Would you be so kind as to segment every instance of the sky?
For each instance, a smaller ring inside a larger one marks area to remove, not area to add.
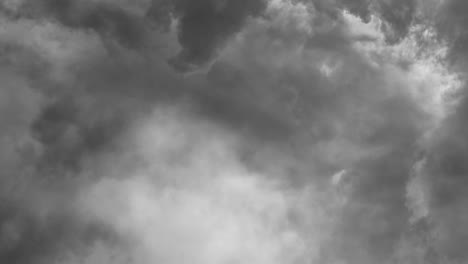
[[[424,264],[468,264],[468,208],[468,27],[468,1],[456,0],[0,0],[0,264]]]

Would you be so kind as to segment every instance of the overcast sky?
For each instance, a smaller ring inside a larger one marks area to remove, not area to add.
[[[468,86],[468,2],[464,0],[0,0],[0,263],[13,264],[464,264],[468,263]]]

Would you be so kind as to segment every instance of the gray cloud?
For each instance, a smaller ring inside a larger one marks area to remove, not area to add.
[[[16,11],[18,16],[41,20],[48,19],[58,21],[64,25],[71,28],[82,28],[96,31],[104,37],[109,35],[125,46],[132,48],[137,48],[144,45],[145,28],[140,17],[132,14],[117,4],[111,4],[111,2],[99,1],[80,1],[44,0],[42,1],[22,1]]]
[[[168,263],[183,261],[176,247],[191,256],[194,262],[224,263],[237,253],[240,264],[252,260],[268,262],[275,256],[287,263],[306,259],[323,263],[398,263],[446,256],[462,262],[466,256],[456,244],[464,241],[464,235],[451,227],[466,220],[459,212],[463,205],[463,106],[444,120],[426,147],[427,175],[420,181],[429,186],[431,219],[412,224],[406,193],[420,140],[434,122],[432,106],[418,88],[433,89],[434,84],[423,81],[439,69],[426,64],[419,55],[423,32],[411,32],[418,8],[414,1],[314,1],[106,1],[102,0],[64,1],[13,1],[3,7],[5,27],[0,38],[5,50],[1,65],[6,69],[1,78],[8,85],[1,89],[1,117],[8,129],[1,133],[0,164],[9,170],[2,177],[2,199],[0,231],[7,238],[0,240],[0,259],[12,263],[39,263],[72,252],[60,262],[98,261],[82,252],[107,255],[115,248],[124,255],[138,252],[142,262],[166,259]],[[246,232],[224,232],[204,223],[215,223],[227,230],[242,230]],[[406,247],[424,247],[422,255],[413,255]],[[164,228],[144,226],[146,220],[159,222]],[[217,238],[225,242],[226,248],[213,249]],[[438,183],[435,175],[446,174],[447,182]],[[402,59],[415,59],[403,67]],[[145,246],[157,252],[148,255]],[[432,232],[445,234],[434,238]],[[161,236],[170,242],[166,247]],[[12,137],[19,146],[10,144]]]
[[[466,168],[464,160],[467,154],[465,149],[466,141],[465,131],[467,126],[465,120],[466,110],[466,85],[462,84],[456,90],[447,92],[444,99],[446,114],[422,142],[423,155],[415,168],[415,173],[408,192],[413,206],[413,214],[421,222],[426,222],[429,227],[426,233],[432,238],[425,242],[427,247],[433,248],[440,260],[449,263],[464,263],[468,256],[460,245],[467,242],[468,235],[460,228],[467,219],[462,207],[466,202],[465,187],[466,189]],[[461,79],[465,81],[466,61],[466,52],[464,46],[465,39],[464,26],[466,22],[466,17],[463,12],[466,8],[464,1],[445,1],[439,5],[434,18],[439,35],[448,45],[448,57],[447,64],[459,75]]]
[[[195,4],[190,1],[153,1],[149,2],[137,1],[135,5],[141,4],[140,12],[133,12],[123,3],[107,1],[68,1],[44,0],[42,1],[23,1],[14,12],[4,8],[11,17],[26,17],[43,20],[47,19],[57,21],[68,27],[93,30],[100,34],[102,38],[114,40],[126,47],[134,49],[139,49],[147,46],[148,36],[154,33],[149,25],[154,23],[158,29],[168,29],[172,19],[178,19],[178,39],[182,49],[178,55],[170,60],[172,65],[181,71],[185,71],[205,64],[212,60],[228,39],[240,30],[248,18],[260,15],[267,3],[263,0],[253,1],[220,1],[206,0]]]
[[[172,8],[173,16],[178,19],[178,38],[183,50],[170,62],[178,69],[184,71],[189,69],[190,65],[198,66],[206,63],[212,59],[232,36],[240,30],[250,17],[258,16],[265,8],[266,2],[262,0],[246,1],[221,1],[205,0],[195,3],[191,1],[180,0],[182,1],[172,1]],[[158,8],[162,5],[158,1],[154,1],[154,5],[149,13],[150,17],[159,11]]]
[[[334,15],[335,17],[339,17],[339,12],[345,10],[360,17],[364,22],[369,22],[372,16],[379,16],[382,20],[382,30],[384,33],[389,44],[394,44],[399,42],[407,35],[412,24],[417,15],[418,5],[418,1],[412,0],[388,0],[384,1],[364,0],[341,0],[337,1],[303,1],[305,2],[309,2],[316,8]]]
[[[460,263],[466,260],[467,256],[466,253],[460,245],[467,241],[468,234],[459,228],[466,219],[466,215],[462,208],[467,199],[464,189],[466,186],[466,180],[464,176],[466,172],[466,166],[464,160],[466,156],[465,146],[466,142],[464,135],[465,125],[463,120],[465,105],[465,101],[463,98],[460,104],[456,109],[455,112],[442,121],[439,127],[424,145],[425,154],[421,168],[417,171],[415,178],[421,180],[417,184],[421,186],[422,190],[420,201],[417,208],[421,208],[425,212],[422,216],[421,221],[428,221],[431,225],[430,233],[434,233],[433,238],[428,244],[436,248],[441,255],[456,263]]]

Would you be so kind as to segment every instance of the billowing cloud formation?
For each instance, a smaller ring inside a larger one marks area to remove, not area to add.
[[[6,0],[1,3],[0,56],[0,117],[4,125],[0,135],[0,263],[295,263],[465,263],[468,258],[463,249],[468,234],[459,230],[466,220],[464,122],[466,103],[464,83],[464,4],[460,1],[319,1],[259,0],[252,1],[116,0]]]

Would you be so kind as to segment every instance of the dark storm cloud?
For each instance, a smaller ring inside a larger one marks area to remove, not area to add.
[[[81,223],[71,212],[67,212],[72,208],[55,208],[56,212],[52,213],[47,216],[47,220],[39,219],[24,205],[11,203],[0,205],[0,231],[2,235],[0,241],[0,260],[4,263],[20,264],[27,263],[49,263],[53,258],[58,261],[57,252],[66,252],[71,246],[78,250],[84,250],[87,244],[92,244],[98,241],[105,241],[109,243],[118,243],[118,238],[114,235],[104,226],[97,223]]]
[[[9,28],[13,34],[2,37],[2,48],[0,119],[4,127],[0,135],[1,146],[0,157],[0,164],[2,168],[0,175],[0,238],[0,263],[39,263],[48,262],[64,249],[86,247],[86,243],[99,238],[106,239],[102,228],[94,224],[80,222],[71,205],[73,194],[79,188],[75,181],[75,172],[79,170],[81,161],[90,157],[106,143],[111,141],[122,126],[125,113],[119,111],[109,99],[86,100],[73,83],[54,82],[52,75],[55,61],[28,44],[27,39],[15,39],[14,30],[28,29],[28,24],[23,28],[21,23]],[[106,106],[111,110],[106,114]],[[6,23],[7,27],[14,24]],[[109,105],[102,106],[104,102]]]
[[[267,90],[262,91],[262,86],[256,88],[260,96],[254,100],[260,105],[264,101],[271,100],[281,94],[285,100],[289,91],[281,84],[291,88],[290,111],[278,112],[276,116],[295,121],[294,132],[305,136],[301,139],[291,140],[300,145],[296,150],[304,148],[319,149],[320,145],[332,142],[342,137],[358,145],[370,146],[383,149],[383,153],[376,152],[349,162],[355,157],[347,157],[342,160],[337,155],[328,160],[324,152],[312,157],[307,154],[300,158],[311,159],[314,166],[337,170],[346,163],[355,186],[348,205],[342,211],[342,220],[336,231],[336,239],[323,247],[324,260],[345,259],[350,263],[380,263],[392,258],[396,246],[407,228],[409,215],[405,203],[405,188],[412,165],[416,142],[424,129],[426,117],[417,104],[399,90],[407,89],[405,82],[385,82],[386,72],[374,69],[347,44],[337,43],[324,34],[318,34],[310,40],[306,40],[307,46],[313,53],[324,50],[333,54],[339,54],[341,66],[332,79],[324,78],[318,69],[309,68],[299,60],[295,60],[295,65],[302,65],[299,69],[286,66],[275,70],[261,63],[263,54],[269,54],[269,47],[274,51],[274,47],[262,42],[257,46],[263,48],[263,53],[251,46],[246,49],[245,60],[252,66],[241,65],[237,71],[242,71],[244,67],[250,69],[239,76],[253,75],[246,79],[255,82],[256,76],[264,80],[271,80]],[[347,40],[345,31],[328,32],[328,34]],[[299,177],[307,177],[303,181],[318,181],[307,174],[314,170],[309,169]],[[337,122],[345,125],[345,134],[336,127]],[[346,157],[346,149],[344,145],[339,151]],[[301,164],[295,164],[293,170],[300,171]],[[219,73],[214,76],[222,81],[224,77]],[[281,109],[281,104],[277,104],[273,109]],[[241,87],[246,87],[245,83],[237,82]],[[361,106],[368,110],[357,111]],[[277,44],[281,39],[275,39]],[[219,66],[215,64],[212,70]],[[237,75],[227,75],[232,78]],[[248,96],[244,101],[250,101]]]
[[[383,29],[387,36],[387,40],[391,43],[398,42],[408,34],[410,26],[411,26],[416,14],[417,6],[417,2],[414,0],[393,0],[389,1],[378,1],[379,3],[377,9],[383,19],[389,24],[389,28],[384,27]]]
[[[340,234],[335,242],[342,250],[344,259],[351,259],[350,263],[356,263],[360,261],[363,248],[372,253],[366,258],[370,263],[387,261],[395,255],[394,250],[405,230],[408,222],[408,212],[405,205],[405,187],[412,164],[413,153],[415,148],[414,142],[418,140],[421,128],[415,125],[424,115],[404,98],[392,98],[373,111],[382,111],[382,119],[386,120],[385,124],[377,127],[373,133],[364,141],[374,145],[382,145],[388,147],[388,152],[379,157],[362,160],[353,166],[353,171],[355,175],[356,185],[355,189],[351,195],[350,205],[344,208],[344,216],[342,224],[339,229]],[[361,241],[356,244],[352,241]],[[369,220],[368,224],[363,224]]]
[[[104,2],[96,1],[51,0],[40,0],[38,1],[24,1],[18,9],[18,16],[41,20],[48,19],[58,21],[67,27],[94,30],[104,37],[110,35],[112,39],[115,39],[123,45],[132,48],[138,48],[144,45],[145,30],[145,26],[140,18],[130,13],[119,6]]]
[[[441,3],[435,16],[436,25],[442,38],[447,41],[451,51],[451,58],[456,64],[466,66],[466,62],[467,52],[466,47],[468,42],[466,26],[468,22],[468,17],[466,14],[468,7],[466,1],[448,0]]]
[[[261,14],[266,6],[266,1],[262,0],[248,1],[228,1],[206,0],[196,2],[181,0],[156,0],[151,2],[147,10],[139,14],[128,10],[121,4],[103,1],[44,0],[38,1],[26,1],[20,5],[16,13],[4,8],[6,14],[12,17],[27,17],[35,19],[49,19],[57,21],[68,27],[94,30],[104,38],[110,38],[129,48],[138,49],[146,46],[148,35],[153,33],[149,21],[159,29],[168,29],[172,18],[178,19],[178,39],[182,49],[178,55],[171,60],[171,64],[180,71],[185,71],[203,65],[212,60],[228,40],[240,30],[250,17],[255,17]]]
[[[90,160],[102,150],[107,149],[131,119],[156,102],[167,102],[188,97],[202,105],[207,105],[207,113],[215,113],[219,107],[225,109],[216,119],[243,119],[249,116],[242,106],[237,106],[226,97],[213,96],[203,87],[208,84],[198,81],[185,81],[165,64],[171,53],[157,54],[158,58],[148,67],[147,61],[125,49],[120,50],[123,55],[108,54],[106,50],[95,53],[90,57],[79,58],[78,62],[65,57],[62,65],[57,64],[57,57],[51,57],[41,49],[47,47],[31,45],[29,36],[20,39],[21,30],[31,33],[42,25],[60,24],[52,30],[72,31],[63,40],[66,44],[75,32],[92,32],[81,37],[86,38],[96,32],[104,42],[113,40],[127,48],[137,49],[144,44],[146,25],[139,24],[144,20],[128,13],[122,8],[104,3],[88,1],[26,1],[16,10],[9,10],[4,22],[10,27],[8,33],[18,30],[18,35],[13,34],[2,40],[4,47],[3,66],[8,69],[2,79],[2,120],[10,132],[2,131],[2,202],[8,206],[0,209],[2,214],[1,225],[2,246],[0,256],[2,262],[17,263],[37,263],[43,260],[48,261],[70,248],[76,250],[87,243],[85,238],[88,233],[102,239],[106,238],[94,229],[92,224],[80,222],[80,215],[65,208],[72,207],[73,193],[80,189],[77,176],[82,169],[82,163]],[[237,8],[227,24],[211,33],[220,35],[210,40],[206,50],[200,50],[201,46],[193,48],[188,46],[193,44],[185,35],[190,34],[184,29],[180,34],[192,56],[208,60],[217,53],[207,49],[217,49],[236,31],[240,30],[244,18],[236,16],[247,16],[250,12],[231,2],[228,8]],[[179,2],[177,9],[181,17],[185,17],[186,7],[189,19],[198,19],[203,12],[191,4]],[[65,204],[51,213],[38,212],[30,208],[42,207],[35,202],[49,204],[53,208],[55,200],[63,200]],[[24,150],[15,148],[16,141],[22,141],[21,134],[28,140]],[[254,114],[251,124],[271,117]],[[61,68],[68,75],[55,79],[54,71]],[[19,98],[24,106],[21,110],[13,104],[15,98]],[[8,78],[14,86],[32,86],[27,88],[9,89]],[[211,13],[214,4],[208,2],[204,6]],[[31,93],[34,104],[27,103]],[[44,98],[37,104],[35,97]],[[223,16],[228,16],[229,12],[224,9]],[[49,201],[49,194],[57,196]],[[30,22],[37,23],[37,27],[31,26]],[[45,221],[38,216],[45,215]],[[193,54],[201,51],[201,56]],[[257,111],[252,104],[252,111]],[[23,156],[22,151],[29,155]]]
[[[369,21],[370,19],[371,12],[370,8],[372,1],[373,0],[343,0],[339,2],[345,7],[345,9],[354,14],[355,14],[365,21]]]
[[[44,107],[31,125],[31,133],[33,138],[39,142],[45,149],[38,166],[48,168],[55,166],[64,167],[71,169],[75,169],[79,168],[82,159],[102,149],[106,144],[110,144],[124,126],[126,118],[128,118],[122,110],[114,109],[112,115],[95,118],[90,118],[90,114],[101,115],[104,109],[91,105],[86,106],[92,109],[86,110],[80,109],[80,101],[67,98],[59,98]]]
[[[173,66],[182,71],[189,70],[191,65],[198,66],[205,64],[213,58],[231,37],[241,29],[249,17],[259,16],[266,6],[266,1],[262,0],[242,0],[238,1],[230,0],[225,1],[205,0],[195,2],[187,0],[177,0],[172,3],[173,14],[178,20],[178,37],[182,50],[172,61]],[[158,9],[161,5],[158,1],[154,1],[155,5],[150,10],[150,16],[159,11]]]
[[[462,94],[460,99],[459,105],[455,108],[454,113],[449,115],[441,122],[440,126],[431,136],[423,146],[425,153],[422,167],[418,172],[415,177],[419,177],[421,184],[426,191],[424,194],[424,204],[420,206],[427,208],[427,215],[420,221],[428,221],[431,225],[430,233],[434,233],[433,238],[428,244],[433,247],[444,257],[456,263],[463,263],[468,259],[468,255],[462,245],[468,242],[468,234],[462,227],[468,220],[468,218],[464,209],[468,200],[466,192],[466,188],[468,188],[468,181],[466,175],[468,171],[466,160],[468,157],[468,141],[466,134],[468,128],[466,120],[467,110],[467,104],[466,95]]]
[[[468,233],[462,228],[468,220],[465,208],[468,198],[466,191],[468,184],[467,177],[468,169],[466,162],[468,155],[468,141],[467,134],[468,128],[466,120],[468,104],[466,83],[453,92],[449,91],[445,97],[446,109],[447,114],[421,144],[421,148],[424,154],[417,165],[412,188],[419,187],[419,191],[412,190],[413,195],[419,192],[419,198],[413,198],[418,205],[413,213],[423,222],[427,222],[429,227],[427,233],[432,237],[426,244],[434,249],[441,258],[450,263],[466,263],[468,256],[462,245],[468,243]],[[468,21],[466,13],[468,6],[466,1],[449,0],[441,2],[434,17],[434,21],[440,38],[448,44],[448,64],[465,82],[468,56],[466,50],[466,26]]]
[[[239,31],[249,18],[260,14],[266,6],[266,1],[205,1],[194,3],[190,1],[153,1],[146,11],[139,16],[128,11],[122,4],[103,1],[63,1],[46,0],[42,1],[22,1],[17,9],[8,11],[15,14],[14,19],[25,18],[40,21],[56,21],[67,27],[78,30],[92,30],[101,36],[104,42],[114,40],[129,48],[136,48],[144,46],[149,35],[154,34],[145,22],[149,19],[155,23],[167,24],[171,21],[164,16],[178,18],[178,39],[182,50],[176,58],[171,59],[171,65],[182,71],[188,70],[191,66],[198,67],[212,60],[229,39]],[[265,126],[265,131],[287,130],[286,126],[266,111],[258,109],[254,102],[241,103],[234,89],[232,95],[213,92],[211,87],[217,83],[194,80],[181,81],[180,77],[161,63],[173,54],[156,52],[156,66],[147,64],[139,58],[134,61],[129,61],[123,56],[118,55],[114,58],[104,54],[90,60],[88,65],[76,67],[73,74],[80,75],[80,85],[92,93],[98,93],[105,97],[108,94],[118,94],[124,96],[137,96],[141,101],[145,97],[164,101],[183,96],[195,98],[196,103],[203,105],[203,110],[220,120],[224,119],[242,126],[245,118],[247,123],[258,127]],[[41,123],[50,123],[39,119],[35,127],[39,134],[47,133],[41,128]],[[62,126],[73,126],[74,121],[65,120],[69,125],[57,125],[56,130],[69,131]],[[72,103],[79,101],[73,94],[63,96]],[[45,80],[45,87],[61,86]],[[268,129],[269,125],[276,129]]]
[[[62,56],[60,45],[49,55],[35,43],[28,46],[27,41],[10,42],[9,46],[18,46],[15,52],[6,52],[8,59],[5,67],[15,70],[19,77],[11,82],[29,84],[25,97],[31,92],[41,98],[14,130],[16,119],[9,114],[2,115],[13,134],[21,130],[36,149],[29,159],[19,157],[19,164],[30,169],[31,179],[25,178],[29,183],[43,182],[26,188],[23,197],[7,200],[8,207],[0,208],[1,233],[9,236],[0,259],[16,263],[34,263],[55,253],[89,244],[88,236],[94,235],[93,239],[113,240],[99,224],[86,222],[72,207],[73,194],[104,175],[92,175],[90,179],[80,179],[91,162],[100,163],[100,154],[112,156],[116,150],[113,145],[133,125],[132,120],[148,113],[156,105],[187,104],[195,121],[209,121],[240,136],[246,142],[240,148],[247,153],[243,164],[255,171],[281,175],[293,187],[314,184],[328,188],[330,175],[344,169],[352,187],[346,203],[335,216],[339,218],[330,238],[321,246],[324,263],[383,263],[394,257],[395,249],[407,230],[409,217],[405,202],[405,188],[412,165],[416,142],[425,130],[428,117],[407,91],[411,89],[406,72],[391,62],[375,63],[355,48],[356,40],[341,14],[343,8],[368,22],[371,14],[380,17],[388,27],[383,29],[389,43],[396,43],[407,35],[415,14],[416,6],[414,1],[342,1],[335,5],[328,1],[313,1],[315,9],[298,5],[295,1],[280,1],[276,11],[269,10],[265,1],[208,0],[194,1],[152,1],[141,13],[131,11],[119,2],[99,1],[33,0],[22,3],[17,10],[7,9],[5,23],[33,23],[41,27],[48,22],[58,26],[52,30],[69,32],[61,44],[81,39],[84,44],[95,41],[94,36],[100,36],[97,44],[73,57]],[[440,153],[436,162],[458,182],[465,170],[462,161],[465,154],[463,144],[449,144],[442,139],[435,152]],[[57,200],[64,201],[51,212],[47,210],[45,221],[33,210],[36,200],[46,203]],[[445,134],[462,137],[464,130],[458,128],[463,115],[458,113],[454,121],[447,121],[448,127],[454,127]],[[176,41],[151,27],[168,29],[172,17],[177,20]],[[453,200],[442,187],[433,198],[437,208]],[[206,70],[182,77],[177,71],[196,69],[212,63]],[[443,244],[448,253],[457,256],[463,254],[458,247]],[[24,109],[8,106],[8,112],[23,113]],[[12,88],[1,93],[7,98],[14,98]],[[12,165],[13,176],[8,176],[6,183],[21,172]],[[115,42],[122,45],[109,50],[105,42]],[[154,48],[152,40],[172,48]],[[180,54],[173,48],[176,42],[181,46]],[[26,28],[25,32],[35,31],[36,27]],[[172,69],[166,62],[171,56]],[[55,196],[48,201],[46,193]],[[179,144],[162,137],[171,144]],[[5,151],[6,158],[13,152]],[[11,164],[9,159],[0,163]],[[27,54],[40,54],[33,58]]]

